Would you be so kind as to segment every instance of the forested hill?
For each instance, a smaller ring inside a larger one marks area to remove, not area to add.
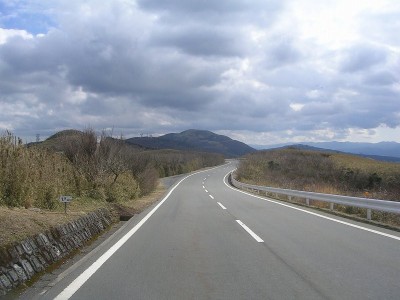
[[[148,148],[155,149],[169,149],[186,150],[210,152],[222,154],[226,157],[237,157],[256,151],[255,149],[239,141],[235,140],[223,135],[219,135],[209,131],[190,129],[192,130],[187,130],[180,133],[172,133],[157,137],[138,137],[127,139],[126,142]]]

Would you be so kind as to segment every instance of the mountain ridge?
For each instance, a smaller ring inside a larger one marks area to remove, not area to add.
[[[366,142],[340,142],[334,141],[332,142],[306,142],[296,143],[298,144],[310,146],[324,149],[337,151],[349,153],[366,156],[379,156],[396,158],[400,158],[400,143],[394,142],[364,143]],[[267,145],[251,145],[255,148],[259,150],[283,147],[292,145],[296,145],[293,143],[281,143],[283,144]]]
[[[209,152],[222,154],[227,157],[237,157],[252,152],[256,151],[255,149],[242,142],[235,140],[223,135],[219,135],[207,130],[190,129],[179,133],[169,133],[159,137],[137,137],[126,139],[127,143],[133,144],[152,149],[168,149],[185,150]]]
[[[322,152],[335,153],[340,153],[354,155],[366,158],[382,161],[399,163],[400,161],[400,157],[388,156],[369,154],[355,153],[342,151],[331,149],[322,148],[308,145],[306,144],[288,144],[290,145],[286,145],[278,147],[273,148],[265,149],[265,151],[272,150],[281,149],[292,148],[304,150],[309,150]]]

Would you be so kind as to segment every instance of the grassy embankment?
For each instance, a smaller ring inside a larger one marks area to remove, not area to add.
[[[167,150],[147,151],[127,145],[122,139],[114,139],[104,134],[98,136],[93,130],[89,129],[83,132],[69,130],[61,134],[56,134],[41,144],[26,147],[21,140],[9,133],[0,136],[0,246],[7,244],[47,229],[52,226],[77,218],[83,214],[101,207],[139,211],[160,197],[163,191],[159,184],[159,178],[188,172],[222,163],[224,158],[220,155]],[[64,205],[58,201],[59,195],[71,195],[74,199],[68,207],[68,214],[64,215]]]
[[[274,187],[308,191],[332,194],[336,194],[396,201],[400,201],[400,164],[396,163],[383,162],[346,154],[300,150],[296,149],[281,149],[279,150],[264,151],[248,155],[241,161],[237,173],[238,179],[243,182]],[[394,214],[379,212],[373,212],[373,220],[389,223],[398,226],[400,225],[400,217]],[[366,210],[349,207],[338,206],[337,210],[350,214],[365,216]],[[314,205],[321,207],[328,207],[326,203],[314,201]]]

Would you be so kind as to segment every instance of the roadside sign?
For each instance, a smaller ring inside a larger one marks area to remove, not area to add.
[[[72,196],[60,196],[59,200],[61,201],[59,202],[67,203],[72,201]]]
[[[64,209],[66,215],[67,213],[67,204],[71,202],[72,200],[72,196],[67,196],[63,195],[59,197],[59,201],[63,203],[64,203]]]

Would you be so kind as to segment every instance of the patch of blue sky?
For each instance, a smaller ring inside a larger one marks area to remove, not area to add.
[[[24,30],[34,35],[42,33],[47,33],[51,27],[55,27],[55,23],[47,13],[38,9],[33,10],[27,9],[27,7],[15,5],[10,5],[10,3],[0,1],[0,27],[4,29],[15,29]]]

